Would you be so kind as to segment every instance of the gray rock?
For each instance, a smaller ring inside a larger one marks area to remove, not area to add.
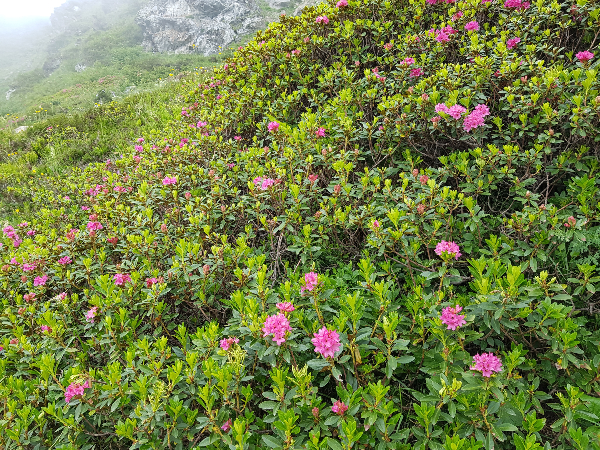
[[[302,4],[306,6],[315,2],[315,0],[151,0],[138,12],[137,21],[144,31],[143,47],[148,51],[155,52],[188,53],[200,53],[206,55],[217,53],[242,37],[264,27],[267,23],[276,19],[283,9],[293,10]]]
[[[15,134],[16,133],[19,133],[24,131],[29,127],[27,126],[20,126],[14,129]]]

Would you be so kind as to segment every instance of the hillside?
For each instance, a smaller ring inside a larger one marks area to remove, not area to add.
[[[0,447],[8,449],[263,449],[600,450],[600,300],[597,293],[600,238],[600,194],[597,171],[600,154],[600,83],[598,79],[600,11],[597,3],[564,1],[341,0],[307,8],[300,16],[283,16],[237,51],[205,79],[185,84],[184,105],[159,128],[146,129],[108,161],[4,188],[21,190],[15,201],[28,206],[3,227],[0,254]]]

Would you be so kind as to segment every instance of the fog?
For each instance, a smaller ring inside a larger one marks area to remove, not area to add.
[[[55,7],[59,6],[65,2],[65,0],[21,0],[17,1],[3,0],[0,4],[0,21],[3,27],[8,22],[10,26],[11,19],[15,22],[15,26],[19,26],[19,21],[15,19],[39,17],[49,18]]]

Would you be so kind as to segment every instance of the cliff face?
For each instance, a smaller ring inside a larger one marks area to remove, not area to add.
[[[262,27],[286,9],[301,5],[306,6],[306,0],[151,0],[138,12],[137,23],[142,27],[144,34],[143,46],[147,51],[185,53],[199,52],[205,55],[216,53],[241,37]]]

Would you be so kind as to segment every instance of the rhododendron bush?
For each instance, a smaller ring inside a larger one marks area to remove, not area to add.
[[[597,294],[600,241],[598,173],[600,150],[600,96],[597,76],[600,9],[595,2],[341,0],[307,8],[301,17],[285,17],[261,33],[187,97],[189,104],[168,128],[140,138],[106,162],[24,187],[35,214],[2,227],[0,262],[0,449],[446,449],[600,449],[600,299]]]

